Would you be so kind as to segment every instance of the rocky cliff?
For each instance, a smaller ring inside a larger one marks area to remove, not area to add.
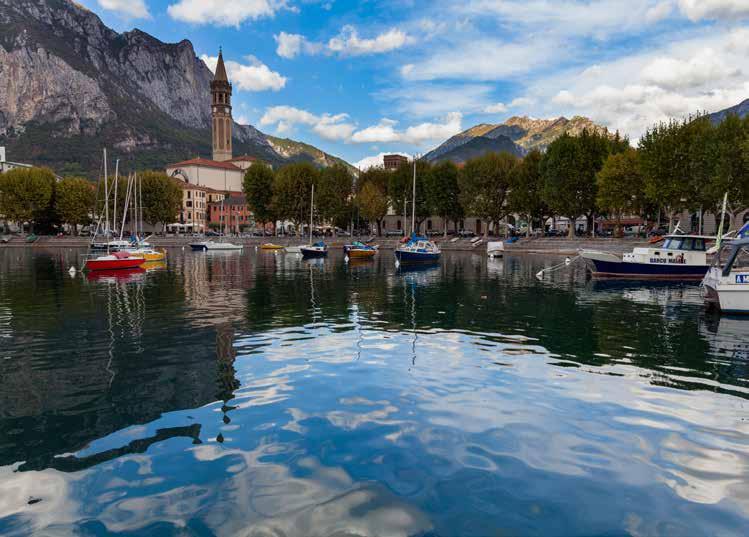
[[[191,43],[185,40],[175,44],[164,43],[138,29],[120,34],[106,27],[96,15],[70,0],[0,0],[0,145],[6,145],[13,159],[49,165],[62,172],[84,172],[95,174],[98,169],[100,148],[106,146],[121,153],[125,161],[140,167],[162,167],[167,163],[198,155],[210,156],[210,70],[196,55]],[[313,161],[324,167],[340,160],[306,144],[269,137],[251,126],[235,125],[234,153],[255,156],[276,165],[292,161]]]
[[[533,149],[545,150],[552,141],[565,133],[575,136],[586,130],[590,132],[606,132],[605,128],[595,124],[588,118],[576,116],[571,119],[561,117],[553,119],[537,119],[526,117],[512,117],[501,124],[479,124],[452,137],[425,156],[430,161],[450,160],[458,163],[490,151],[505,151],[521,156]]]

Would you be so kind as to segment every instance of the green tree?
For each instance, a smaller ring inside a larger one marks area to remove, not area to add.
[[[353,177],[346,167],[341,164],[336,164],[329,167],[323,168],[319,174],[319,182],[316,188],[316,205],[322,219],[336,225],[351,216],[351,207],[350,200],[352,196]]]
[[[55,177],[51,170],[44,168],[17,168],[0,175],[0,213],[4,215],[6,219],[22,224],[28,221],[31,233],[33,233],[35,221],[45,218],[45,213],[55,210],[51,205],[53,199],[55,184]]]
[[[508,199],[510,210],[526,217],[528,221],[527,235],[530,236],[535,221],[538,220],[542,229],[545,218],[551,215],[551,211],[544,199],[544,179],[541,171],[542,153],[538,150],[532,150],[523,158],[518,167]]]
[[[267,165],[258,163],[250,166],[245,173],[243,183],[243,188],[249,208],[253,213],[255,219],[259,221],[264,231],[266,223],[275,221],[275,214],[273,210],[273,196],[274,174],[273,170]]]
[[[310,163],[294,163],[283,166],[275,175],[273,190],[273,209],[278,218],[292,221],[297,229],[297,233],[301,236],[302,223],[309,219],[310,209],[310,202],[311,186],[319,182],[319,171]]]
[[[177,220],[182,204],[182,191],[172,178],[161,172],[149,171],[139,175],[142,191],[143,219],[151,225],[162,224],[162,230],[169,223]]]
[[[383,191],[373,182],[365,182],[361,188],[357,197],[357,202],[362,216],[371,222],[376,222],[378,236],[381,235],[381,227],[382,221],[387,213],[388,205],[388,201]]]
[[[602,169],[597,176],[598,189],[597,200],[598,207],[603,211],[613,216],[616,221],[616,236],[622,236],[621,219],[624,214],[639,214],[643,209],[645,204],[644,191],[644,179],[640,169],[639,157],[637,150],[631,148],[624,152],[610,155],[605,162]]]
[[[458,169],[455,164],[449,161],[445,161],[432,167],[426,182],[426,192],[429,204],[433,211],[443,219],[444,227],[443,232],[445,237],[447,237],[448,225],[448,220],[455,218],[459,218],[462,213],[462,209],[459,198],[460,193],[458,181],[459,175]]]
[[[489,223],[494,223],[496,227],[508,213],[507,197],[514,179],[518,163],[517,157],[505,152],[500,153],[488,153],[483,156],[468,160],[460,171],[459,176],[460,202],[467,214],[478,216],[487,222],[484,235],[488,235]]]
[[[596,177],[609,153],[621,150],[623,145],[619,140],[615,145],[606,133],[589,132],[585,131],[575,138],[566,133],[550,144],[541,162],[542,173],[544,180],[544,200],[554,213],[567,217],[569,221],[569,236],[574,237],[577,218],[585,215],[591,223],[595,211],[597,190]]]
[[[721,215],[723,196],[728,193],[727,213],[730,217],[730,228],[735,230],[738,226],[735,221],[737,213],[749,206],[749,117],[742,120],[735,115],[730,115],[714,128],[714,162],[713,171],[706,189],[707,206],[717,215]]]
[[[94,189],[92,184],[85,179],[77,177],[66,177],[56,184],[56,194],[55,201],[57,212],[62,222],[71,225],[74,234],[78,235],[78,225],[85,225],[91,222],[91,218],[90,213],[93,208],[94,200]]]
[[[381,167],[372,167],[361,173],[358,179],[358,191],[356,197],[356,201],[362,216],[369,221],[376,223],[378,237],[382,232],[382,223],[388,211],[388,186],[390,178],[390,172]]]
[[[405,214],[406,222],[410,222],[413,208],[412,204],[414,172],[414,162],[400,164],[398,168],[390,173],[390,179],[388,185],[388,196],[392,207],[397,214]],[[420,228],[422,222],[432,214],[425,186],[431,166],[426,160],[416,160],[416,198],[415,219],[416,231]]]

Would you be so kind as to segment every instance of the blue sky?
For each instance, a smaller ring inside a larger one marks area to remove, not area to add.
[[[121,32],[137,27],[169,43],[188,38],[211,68],[221,45],[235,90],[234,115],[239,122],[252,124],[268,133],[304,141],[355,163],[384,152],[424,153],[455,133],[479,123],[498,123],[515,114],[543,118],[583,115],[635,139],[653,122],[701,111],[715,111],[749,98],[749,0],[553,0],[375,1],[347,2],[326,0],[83,0],[83,4],[100,15],[106,24]]]

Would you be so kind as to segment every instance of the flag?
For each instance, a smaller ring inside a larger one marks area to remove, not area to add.
[[[749,222],[748,220],[738,232],[737,236],[740,238],[749,238]]]

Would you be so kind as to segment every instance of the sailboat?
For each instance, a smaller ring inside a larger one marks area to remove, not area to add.
[[[138,181],[137,173],[128,179],[128,187],[123,216],[123,220],[120,232],[120,240],[123,240],[123,233],[125,222],[125,216],[127,213],[130,200],[133,199],[131,223],[134,225],[134,231],[128,246],[124,249],[134,255],[145,257],[146,261],[163,261],[166,257],[166,251],[162,249],[159,250],[155,249],[143,239],[140,238],[142,234],[142,184]]]
[[[238,245],[228,242],[219,242],[211,240],[207,240],[189,244],[193,251],[202,251],[206,252],[211,251],[235,251],[244,249],[242,245]],[[226,225],[224,226],[225,232],[228,230],[228,217],[225,216]],[[223,215],[224,200],[222,198],[221,205],[221,214]]]
[[[424,236],[420,236],[416,233],[415,226],[416,179],[416,160],[414,157],[414,166],[412,196],[412,209],[411,236],[395,250],[395,255],[397,264],[405,263],[422,262],[433,263],[439,260],[441,251],[437,245]]]
[[[311,194],[310,221],[309,232],[310,241],[309,245],[300,247],[300,251],[304,258],[315,258],[326,257],[328,252],[327,246],[322,240],[312,244],[313,230],[314,199],[314,184],[312,185]]]

